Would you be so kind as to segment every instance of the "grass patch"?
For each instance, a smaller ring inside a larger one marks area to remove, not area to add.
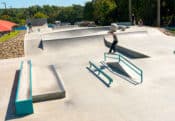
[[[7,34],[3,35],[5,36],[0,37],[0,42],[4,42],[18,35],[19,33],[19,31],[14,31],[12,32],[11,32]]]
[[[175,35],[175,30],[169,30],[171,33]]]
[[[174,33],[175,32],[175,28],[173,27],[169,27],[168,29],[169,31]]]

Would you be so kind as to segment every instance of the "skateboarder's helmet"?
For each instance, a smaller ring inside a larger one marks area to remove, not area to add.
[[[118,28],[118,25],[116,23],[112,23],[110,28],[110,32],[116,32]]]

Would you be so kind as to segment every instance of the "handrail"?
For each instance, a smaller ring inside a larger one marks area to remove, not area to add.
[[[115,56],[111,56],[107,53],[104,53],[104,61],[105,61],[108,59],[106,58],[117,59],[119,63],[122,62],[126,65],[136,73],[140,76],[140,83],[144,82],[143,81],[143,71],[138,67],[131,62],[125,57],[121,54],[117,54],[113,53],[115,54],[111,54]]]
[[[90,67],[89,67],[91,70],[92,66],[98,71],[98,75],[102,74],[109,80],[109,84],[107,85],[111,86],[110,85],[113,81],[113,79],[99,68],[93,63],[90,61],[89,60]]]
[[[141,72],[142,70],[128,60],[124,57],[120,55],[119,56],[121,60],[122,57],[125,61],[128,62],[130,65],[128,65],[130,68],[133,69],[135,72],[137,72],[137,70],[139,70]],[[136,69],[132,68],[135,67]],[[127,63],[124,62],[127,65]],[[132,66],[134,66],[132,67]],[[136,69],[138,69],[136,70]],[[131,65],[131,66],[130,65]],[[138,73],[139,73],[139,72]]]

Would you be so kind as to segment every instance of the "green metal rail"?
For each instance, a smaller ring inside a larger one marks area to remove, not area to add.
[[[108,60],[106,59],[108,58],[115,59],[119,62],[118,63],[122,62],[124,64],[132,70],[138,75],[140,76],[140,82],[138,83],[142,83],[143,81],[143,71],[138,67],[128,60],[127,58],[120,54],[112,54],[104,53],[104,61]]]
[[[89,62],[90,67],[89,65],[89,67],[90,69],[95,68],[95,71],[93,71],[95,75],[96,74],[96,76],[98,76],[99,78],[100,74],[101,74],[108,79],[109,83],[108,82],[109,87],[113,81],[113,79],[99,68],[93,63],[90,61]],[[95,73],[96,70],[97,74]]]

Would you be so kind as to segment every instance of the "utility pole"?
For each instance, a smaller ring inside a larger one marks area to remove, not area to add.
[[[2,3],[4,6],[6,10],[6,2],[2,2]]]
[[[160,22],[161,10],[161,3],[160,5],[161,1],[162,0],[157,0],[157,26],[160,26]]]
[[[132,14],[131,16],[132,12],[132,0],[129,0],[129,19],[131,23],[131,18]]]

